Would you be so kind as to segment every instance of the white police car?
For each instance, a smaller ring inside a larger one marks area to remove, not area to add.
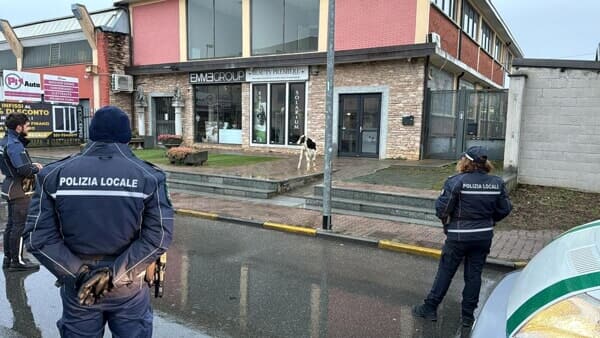
[[[476,321],[472,331],[472,338],[518,337],[600,337],[600,219],[574,228],[564,233],[546,246],[532,259],[524,269],[509,274],[500,281],[487,300]]]

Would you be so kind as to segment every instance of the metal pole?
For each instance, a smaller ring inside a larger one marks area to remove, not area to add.
[[[331,217],[331,196],[332,174],[332,164],[333,112],[333,98],[334,76],[334,42],[335,20],[335,0],[329,0],[328,15],[327,71],[326,102],[326,115],[325,138],[325,151],[323,201],[323,222],[322,227],[326,230],[331,230],[332,226]]]

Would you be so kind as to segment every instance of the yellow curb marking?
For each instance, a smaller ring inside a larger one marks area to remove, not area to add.
[[[215,220],[218,218],[218,215],[213,213],[209,213],[192,210],[184,209],[178,209],[177,208],[176,213],[188,216],[190,216],[208,219]]]
[[[378,246],[379,248],[384,249],[401,252],[410,253],[427,256],[435,258],[441,258],[441,250],[423,247],[395,242],[387,240],[380,240]]]
[[[263,223],[263,227],[269,229],[300,234],[311,236],[316,236],[316,229],[296,226],[278,223],[272,222],[268,222]]]

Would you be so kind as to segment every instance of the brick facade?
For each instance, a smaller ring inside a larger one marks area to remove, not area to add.
[[[460,32],[460,27],[456,25],[453,21],[442,12],[441,12],[437,6],[432,5],[430,10],[429,27],[429,32],[434,32],[440,35],[442,49],[454,57],[458,59],[458,40]]]
[[[390,158],[419,159],[420,153],[422,118],[424,73],[425,64],[423,59],[410,61],[404,60],[340,65],[336,65],[336,87],[354,87],[383,86],[389,89],[388,119],[381,124],[387,124],[386,153],[381,157]],[[185,103],[182,119],[184,142],[199,147],[229,149],[242,149],[286,153],[297,153],[297,147],[250,145],[251,120],[250,97],[251,83],[242,83],[242,145],[226,145],[203,143],[194,143],[193,86],[188,84],[188,74],[174,74],[172,75],[148,75],[136,77],[136,86],[141,85],[147,95],[163,95],[172,96],[176,86],[180,87]],[[307,99],[307,133],[318,145],[319,153],[323,155],[325,122],[325,94],[326,72],[322,71],[317,75],[312,75],[308,82]],[[148,107],[146,111],[146,135],[153,135],[151,119],[156,119],[151,109],[151,101],[148,101]],[[411,115],[415,116],[415,126],[402,126],[402,116]]]
[[[482,50],[480,49],[479,53],[479,57],[478,72],[482,74],[484,76],[490,79],[492,79],[492,69],[494,61],[492,57],[488,54]]]
[[[460,60],[462,61],[470,67],[476,70],[478,66],[478,59],[479,47],[477,43],[473,40],[466,34],[462,32],[462,40],[461,45]]]
[[[387,123],[387,137],[385,158],[400,158],[414,160],[419,159],[421,138],[424,75],[425,63],[423,59],[410,61],[403,60],[341,65],[336,66],[335,87],[372,86],[389,86],[388,120],[381,123]],[[317,76],[312,75],[309,83],[308,120],[308,132],[311,138],[315,139],[319,149],[324,149],[326,73],[321,71]],[[413,115],[415,119],[414,126],[402,126],[402,116]]]
[[[493,73],[492,80],[499,85],[502,86],[504,85],[505,72],[501,64],[496,61],[494,61],[493,68]]]
[[[128,113],[132,117],[133,108],[132,105],[132,94],[124,92],[113,92],[110,87],[110,74],[125,74],[125,67],[130,66],[130,38],[128,35],[115,33],[103,33],[103,43],[106,47],[106,58],[107,62],[106,66],[108,71],[108,82],[101,78],[101,91],[104,93],[108,93],[108,101],[110,105],[114,105],[119,107]]]
[[[187,144],[193,143],[194,128],[193,117],[193,88],[188,82],[188,74],[170,74],[168,75],[149,75],[137,76],[135,79],[135,88],[142,86],[143,90],[147,97],[147,107],[145,113],[146,136],[157,136],[154,130],[152,130],[156,120],[156,116],[152,110],[152,97],[172,97],[175,91],[176,87],[179,87],[185,104],[182,113],[182,122],[184,142]],[[136,116],[135,121],[138,121]],[[135,128],[138,125],[134,124]]]

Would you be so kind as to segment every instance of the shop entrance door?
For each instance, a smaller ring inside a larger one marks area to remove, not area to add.
[[[153,97],[152,102],[155,119],[155,125],[156,131],[155,136],[157,137],[162,134],[175,134],[175,116],[174,107],[172,107],[172,97]]]
[[[343,156],[379,157],[379,140],[380,126],[381,104],[381,94],[345,94],[340,96],[339,103],[339,138],[338,155]]]

